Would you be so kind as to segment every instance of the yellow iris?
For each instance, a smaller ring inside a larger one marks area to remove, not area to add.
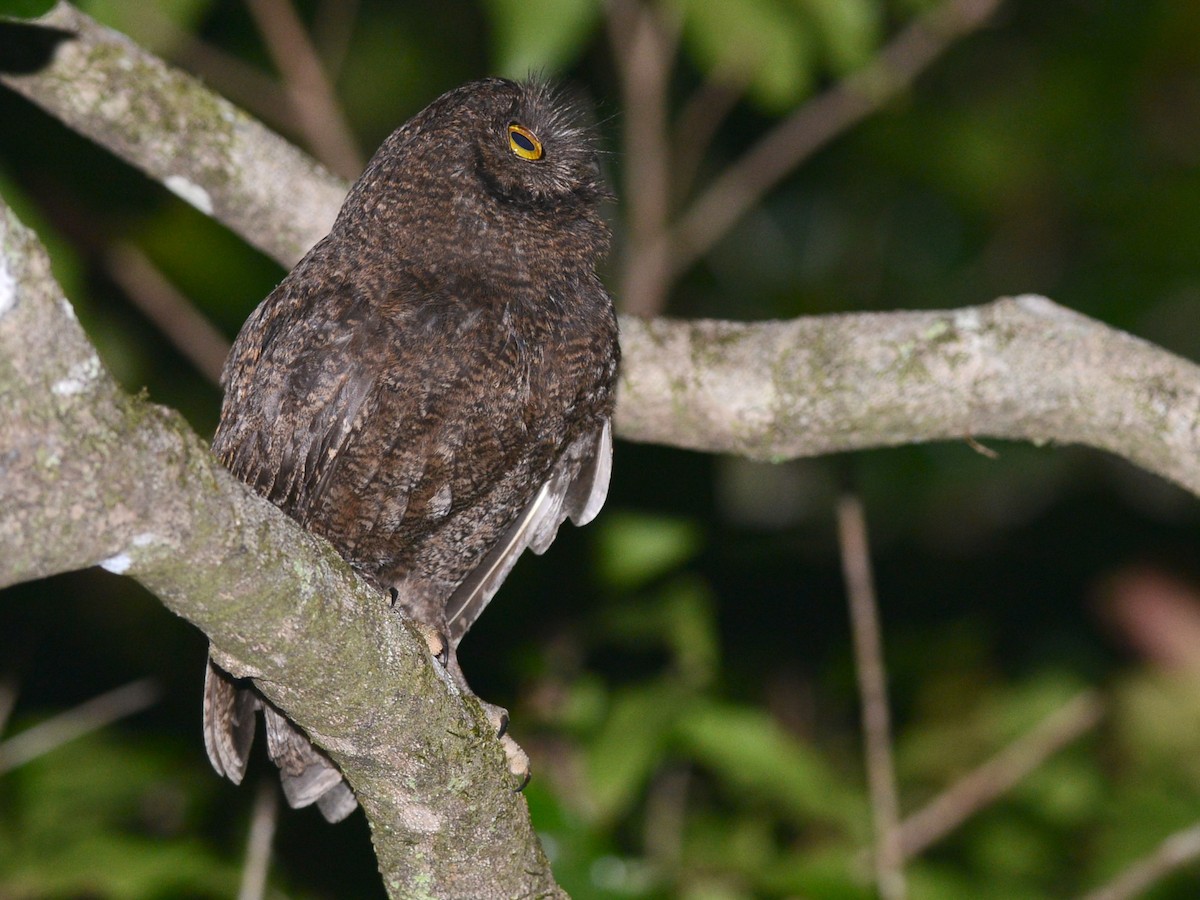
[[[520,125],[514,123],[508,126],[510,148],[517,156],[530,160],[539,160],[543,155],[543,148],[541,143],[531,131]]]

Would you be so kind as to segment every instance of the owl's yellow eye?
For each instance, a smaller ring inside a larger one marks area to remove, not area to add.
[[[531,131],[520,125],[514,123],[508,126],[510,149],[518,156],[528,160],[539,160],[543,155],[543,148],[541,143]]]

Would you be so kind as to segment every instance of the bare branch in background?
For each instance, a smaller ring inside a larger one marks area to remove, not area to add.
[[[673,274],[679,274],[707,252],[746,212],[760,202],[766,193],[805,159],[910,87],[917,76],[959,39],[986,24],[1002,0],[949,0],[907,27],[889,43],[869,65],[802,106],[760,140],[758,144],[716,178],[680,217],[671,234],[663,237]]]
[[[27,729],[0,744],[0,774],[10,771],[69,742],[148,708],[159,700],[161,689],[151,681],[141,680],[105,693]]]
[[[229,341],[162,273],[144,253],[133,244],[121,241],[113,244],[104,259],[108,275],[126,294],[130,299],[196,369],[214,384],[218,383],[229,348]]]
[[[903,900],[907,896],[899,829],[899,806],[894,765],[883,646],[869,550],[865,517],[861,502],[853,494],[841,497],[836,507],[837,529],[853,637],[855,665],[860,699],[866,763],[874,833],[873,860],[877,887],[882,900]]]
[[[245,0],[264,40],[272,60],[284,79],[284,86],[305,141],[319,159],[344,177],[354,178],[363,170],[363,158],[317,53],[291,0]]]
[[[807,158],[912,85],[914,79],[954,43],[985,24],[1000,5],[1001,0],[949,0],[910,25],[885,46],[870,64],[805,104],[766,135],[752,149],[715,178],[670,227],[648,236],[630,253],[638,261],[637,280],[626,286],[649,307],[660,306],[673,280],[697,261],[776,185]],[[630,302],[629,311],[637,311]]]
[[[671,173],[673,194],[677,200],[682,200],[690,190],[701,167],[704,156],[725,120],[746,92],[745,76],[734,71],[711,73],[703,85],[692,93],[684,103],[676,119],[673,131]]]
[[[668,92],[669,75],[675,54],[679,23],[658,6],[633,0],[614,0],[609,5],[609,30],[620,77],[625,115],[623,142],[624,191],[629,235],[618,295],[623,311],[644,317],[661,312],[666,296],[657,288],[668,274],[660,269],[660,261],[642,252],[668,224],[671,194]]]
[[[1168,837],[1153,851],[1126,869],[1108,884],[1086,895],[1082,900],[1127,900],[1140,896],[1148,888],[1172,873],[1200,859],[1200,822]]]
[[[312,39],[320,55],[326,78],[335,83],[348,57],[360,7],[360,0],[324,0],[318,5],[312,29]]]
[[[251,817],[251,826],[247,842],[246,853],[237,900],[261,900],[265,897],[272,849],[279,811],[278,788],[273,779],[263,779],[257,787]]]
[[[901,823],[899,833],[903,857],[912,858],[957,829],[969,818],[997,800],[1044,763],[1048,758],[1098,725],[1104,715],[1104,705],[1097,692],[1084,690],[986,762],[959,780]]]

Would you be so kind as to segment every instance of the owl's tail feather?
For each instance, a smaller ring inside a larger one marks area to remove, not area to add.
[[[215,665],[210,658],[207,664],[204,686],[203,719],[205,746],[211,763],[216,771],[236,784],[240,784],[243,778],[256,727],[256,712],[261,704],[256,692],[238,686],[233,678]]]
[[[332,761],[311,743],[306,735],[247,683],[240,683],[209,660],[207,667],[203,707],[205,746],[214,769],[235,783],[240,783],[244,775],[255,730],[255,711],[263,709],[266,727],[269,756],[279,768],[284,795],[290,807],[299,808],[315,803],[327,821],[334,823],[346,818],[358,805],[351,790]]]
[[[326,819],[331,822],[341,821],[356,808],[357,802],[340,772],[328,757],[313,745],[307,736],[281,713],[265,702],[263,706],[266,726],[269,756],[279,768],[284,795],[292,808],[300,808],[316,803]]]

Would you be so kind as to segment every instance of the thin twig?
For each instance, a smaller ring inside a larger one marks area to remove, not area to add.
[[[968,447],[980,455],[992,460],[999,459],[1001,453],[985,445],[972,435],[965,435],[964,440]]]
[[[682,216],[670,234],[661,234],[646,253],[676,276],[703,255],[778,182],[804,160],[910,86],[916,77],[956,41],[982,26],[998,8],[1002,0],[950,0],[914,22],[889,42],[870,64],[796,110],[716,179]]]
[[[965,821],[1005,793],[1044,763],[1046,759],[1096,726],[1104,715],[1104,704],[1096,692],[1089,690],[1080,693],[987,761],[956,782],[927,805],[905,819],[900,826],[899,841],[904,858],[910,859],[956,829]]]
[[[109,277],[125,292],[128,297],[199,372],[214,383],[218,383],[230,344],[222,333],[174,286],[139,248],[129,242],[115,242],[104,258]]]
[[[272,61],[283,77],[286,89],[306,141],[318,158],[336,172],[350,178],[357,176],[363,168],[362,156],[314,47],[290,0],[245,0],[263,38]]]
[[[705,82],[687,98],[676,119],[674,127],[671,171],[672,189],[676,197],[682,199],[690,190],[706,152],[723,123],[745,92],[747,84],[745,75],[733,70],[713,72]]]
[[[7,678],[0,680],[0,735],[3,734],[16,701],[18,692],[15,679]]]
[[[260,784],[256,792],[241,881],[237,900],[261,900],[265,896],[272,846],[278,818],[278,790],[273,780],[265,779]]]
[[[878,890],[882,900],[903,900],[907,893],[898,825],[899,809],[891,742],[885,668],[864,513],[860,500],[854,495],[844,495],[837,504],[838,535],[851,618],[855,659],[862,710],[865,750],[875,841],[874,865]]]
[[[353,35],[360,7],[360,0],[323,0],[317,8],[312,29],[313,43],[320,55],[324,70],[331,81],[335,81],[343,67],[351,49]]]
[[[1153,884],[1180,868],[1200,859],[1200,822],[1169,836],[1155,850],[1135,862],[1107,884],[1085,896],[1083,900],[1127,900],[1140,894]]]
[[[620,295],[624,309],[632,314],[649,317],[661,311],[666,298],[666,278],[669,273],[655,264],[654,258],[642,252],[657,234],[661,234],[668,224],[671,182],[667,90],[679,23],[666,20],[660,8],[633,0],[614,0],[609,5],[609,30],[620,77],[625,111],[623,166],[629,235]]]
[[[105,693],[25,730],[0,745],[0,774],[14,769],[77,738],[146,709],[158,700],[162,690],[151,680],[143,679]]]

